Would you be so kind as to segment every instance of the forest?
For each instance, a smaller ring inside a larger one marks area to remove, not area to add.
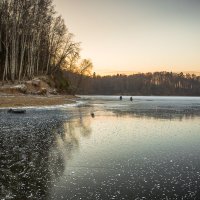
[[[153,73],[141,73],[130,75],[125,75],[119,74],[111,76],[96,76],[94,73],[93,77],[89,76],[84,76],[82,83],[78,88],[77,93],[81,94],[112,95],[158,95],[165,96],[163,95],[170,96],[200,96],[200,76],[193,74],[192,75],[188,74],[167,72],[157,72]],[[68,80],[71,81],[71,86],[77,78],[71,74],[67,76]]]
[[[58,70],[63,69],[72,71],[78,73],[85,73],[87,69],[92,67],[91,61],[86,59],[80,60],[80,43],[73,41],[73,34],[69,32],[62,17],[57,14],[53,5],[53,0],[1,0],[0,3],[0,79],[2,83],[10,81],[14,83],[16,81],[21,82],[21,81],[34,78],[35,76],[55,74]]]

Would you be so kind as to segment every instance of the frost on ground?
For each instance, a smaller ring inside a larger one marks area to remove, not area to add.
[[[17,115],[9,114],[2,110],[0,113],[0,186],[0,199],[43,199],[46,197],[47,191],[53,183],[54,178],[59,177],[63,170],[63,166],[64,162],[62,154],[57,147],[57,136],[61,137],[64,129],[63,122],[69,114],[61,111],[51,110],[47,111],[41,110],[35,111],[29,110],[26,115]],[[72,139],[68,145],[72,145],[73,149],[73,142]]]

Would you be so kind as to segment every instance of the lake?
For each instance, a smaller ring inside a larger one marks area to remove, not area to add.
[[[39,108],[27,108],[27,114],[19,115],[7,113],[4,109],[0,110],[0,199],[48,199],[57,200],[64,199],[69,200],[84,199],[98,200],[117,199],[123,200],[132,199],[161,199],[165,200],[176,199],[200,199],[200,97],[134,97],[132,102],[129,97],[123,97],[121,102],[118,96],[81,96],[77,103],[78,104]]]

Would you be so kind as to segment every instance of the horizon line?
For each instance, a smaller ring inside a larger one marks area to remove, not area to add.
[[[143,74],[149,73],[162,72],[179,73],[188,74],[193,75],[191,74],[200,75],[200,71],[191,71],[193,70],[189,71],[168,71],[162,70],[158,71],[160,70],[154,71],[116,71],[118,70],[114,71],[103,72],[99,73],[98,71],[99,71],[98,69],[96,73],[94,70],[93,74],[94,73],[97,75],[103,76],[116,75],[118,74],[125,75],[140,74],[145,73]]]

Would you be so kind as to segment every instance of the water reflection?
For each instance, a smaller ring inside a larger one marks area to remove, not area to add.
[[[77,150],[79,147],[80,138],[89,136],[91,132],[88,118],[86,125],[81,118],[70,121],[60,118],[52,113],[45,113],[45,115],[35,114],[37,115],[31,114],[27,116],[20,117],[12,115],[6,115],[7,119],[3,118],[6,113],[0,113],[1,117],[0,124],[1,131],[0,136],[0,199],[49,199],[48,194],[51,189],[57,181],[62,175],[66,167],[67,162],[72,156],[73,152]]]
[[[198,141],[200,140],[199,130],[200,126],[198,117],[193,119],[184,119],[180,121],[176,119],[172,120],[160,120],[148,117],[140,118],[129,115],[119,117],[112,113],[97,111],[97,114],[91,125],[92,134],[90,138],[81,143],[80,152],[73,154],[73,158],[68,163],[62,177],[57,182],[51,193],[51,199],[118,199],[199,199],[198,187],[200,179],[200,171],[199,161],[200,145]]]

